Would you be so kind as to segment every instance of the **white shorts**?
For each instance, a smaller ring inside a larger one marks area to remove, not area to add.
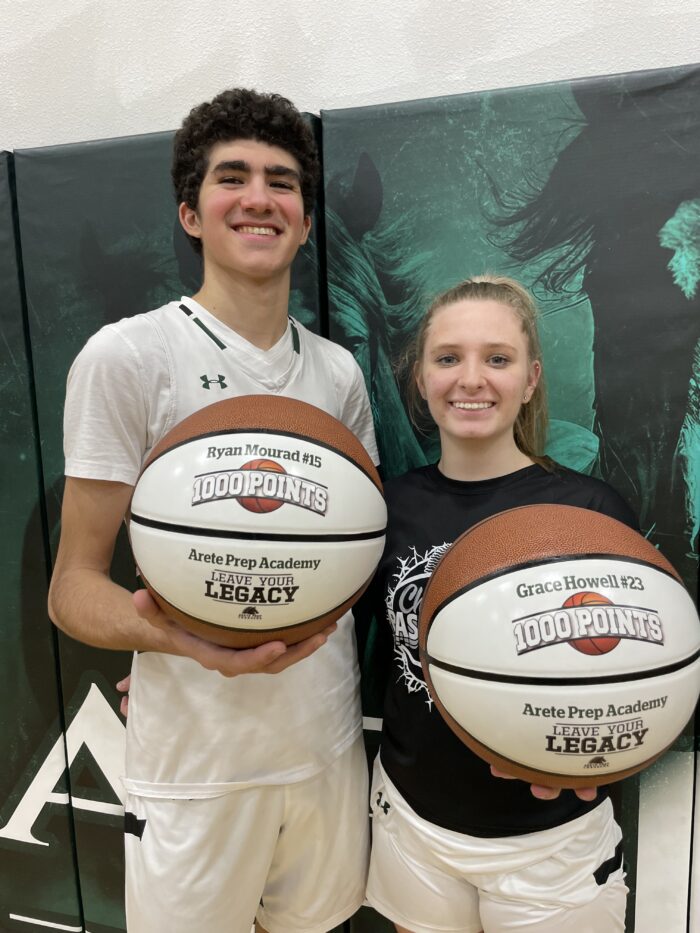
[[[125,847],[127,933],[249,933],[255,917],[269,933],[326,933],[354,914],[363,902],[368,860],[367,765],[362,736],[323,772],[298,783],[238,789],[203,799],[180,799],[127,794]]]
[[[519,836],[479,838],[445,829],[422,819],[413,811],[385,775],[376,758],[370,802],[372,813],[372,849],[366,902],[390,920],[413,933],[503,933],[507,931],[547,933],[623,933],[627,892],[621,861],[621,834],[608,799],[585,815],[555,828]]]

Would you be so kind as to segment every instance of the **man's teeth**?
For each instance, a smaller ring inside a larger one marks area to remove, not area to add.
[[[274,228],[253,226],[240,226],[238,228],[239,232],[262,235],[275,236],[277,231]]]
[[[478,410],[490,408],[494,404],[491,402],[452,402],[453,406],[459,409],[470,410]]]

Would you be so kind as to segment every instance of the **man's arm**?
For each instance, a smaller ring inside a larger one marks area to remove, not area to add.
[[[195,636],[164,615],[144,590],[134,595],[111,581],[109,574],[116,538],[130,500],[133,487],[122,483],[67,477],[63,500],[61,538],[49,594],[49,615],[55,624],[73,638],[97,647],[119,650],[157,651],[192,658],[206,668],[228,676],[254,672],[277,673],[307,657],[324,644],[336,625],[290,648],[277,640],[252,649],[239,650],[217,646]]]

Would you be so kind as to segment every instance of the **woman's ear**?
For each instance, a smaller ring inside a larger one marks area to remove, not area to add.
[[[532,397],[539,382],[542,372],[542,367],[540,361],[536,360],[531,364],[528,382],[528,384],[523,397],[523,402],[525,403],[529,402]]]
[[[422,370],[419,363],[416,362],[413,370],[413,374],[419,393],[424,400],[426,400],[426,395],[424,382],[422,374]]]

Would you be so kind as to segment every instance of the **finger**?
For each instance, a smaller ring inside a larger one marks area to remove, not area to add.
[[[538,799],[545,800],[552,800],[557,798],[560,793],[560,788],[556,788],[532,784],[531,783],[530,788],[532,795]]]
[[[154,599],[147,590],[138,590],[132,594],[132,601],[138,615],[145,621],[156,628],[172,637],[178,637],[174,634],[175,630],[182,630],[180,626],[166,615]]]
[[[329,636],[333,634],[338,626],[334,623],[321,632],[292,646],[289,646],[285,654],[272,664],[265,668],[264,672],[271,674],[279,673],[289,667],[307,658],[325,644]]]
[[[536,798],[546,800],[552,800],[559,796],[561,789],[548,787],[537,785],[531,785],[531,791]],[[586,787],[582,788],[573,789],[577,797],[585,802],[590,802],[596,799],[597,795],[597,787]]]
[[[299,663],[307,658],[324,645],[327,637],[321,634],[317,634],[293,646],[288,647],[286,652],[278,659],[264,668],[262,672],[268,674],[278,674],[295,664]]]
[[[147,590],[142,589],[132,593],[132,601],[137,612],[140,616],[149,621],[163,615],[159,607]]]
[[[509,780],[516,780],[516,777],[501,770],[492,764],[490,767],[491,773],[494,777]]]
[[[282,642],[269,642],[255,648],[247,649],[237,649],[222,647],[205,641],[183,631],[182,637],[187,638],[189,645],[189,655],[207,669],[217,671],[227,678],[247,673],[258,673],[263,671],[288,651],[287,646]]]
[[[560,795],[561,789],[542,785],[531,784],[530,788],[532,795],[541,800],[551,800],[555,799]],[[575,791],[577,795],[580,799],[588,802],[595,799],[597,792],[596,788],[582,788]],[[502,771],[495,766],[491,764],[490,769],[493,776],[504,779],[515,780],[516,778],[512,775]]]
[[[128,715],[128,711],[129,699],[128,695],[121,698],[120,707],[120,712],[125,719]]]
[[[118,691],[123,693],[128,691],[130,687],[130,682],[131,676],[127,674],[127,676],[118,682],[117,682],[115,686]]]
[[[236,649],[219,646],[204,640],[181,628],[160,613],[165,623],[171,627],[171,635],[176,640],[179,650],[195,660],[207,669],[217,671],[224,676],[231,677],[247,673],[279,673],[295,663],[299,662],[320,648],[338,626],[334,623],[323,631],[291,647],[279,641],[266,643],[255,648],[245,649]],[[145,612],[152,612],[150,596],[146,593],[143,597],[139,594],[138,605],[142,602]]]

